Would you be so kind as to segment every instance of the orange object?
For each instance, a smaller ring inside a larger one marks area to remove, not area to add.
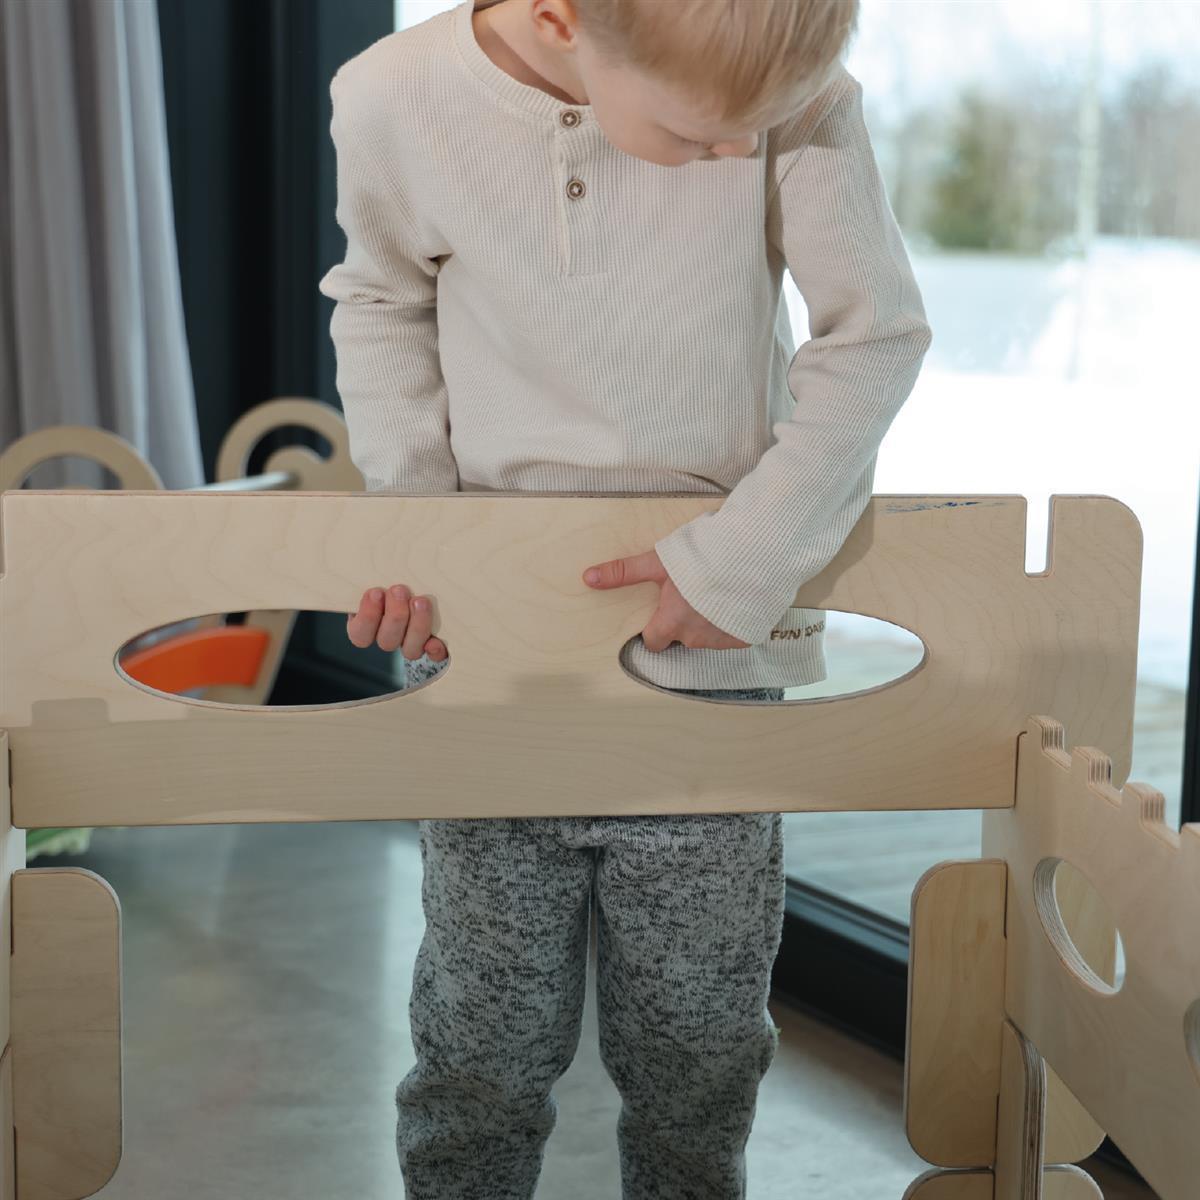
[[[239,625],[200,629],[166,638],[160,642],[132,653],[119,661],[123,670],[137,681],[160,691],[179,693],[206,686],[231,685],[252,686],[257,679],[270,639],[267,630],[250,626]]]

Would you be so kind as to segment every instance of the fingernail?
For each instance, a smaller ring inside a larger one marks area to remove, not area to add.
[[[593,568],[586,571],[584,577],[585,581],[589,584],[595,584],[599,581],[600,573],[598,569]]]
[[[371,591],[370,596],[372,600],[377,603],[382,602],[383,598],[383,590],[376,588]]]
[[[427,608],[429,603],[427,599],[423,597],[418,597],[413,601],[414,607],[423,610]]]

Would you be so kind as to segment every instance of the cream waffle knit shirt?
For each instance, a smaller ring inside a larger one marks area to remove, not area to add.
[[[351,454],[370,491],[433,494],[473,491],[725,494],[719,509],[692,519],[654,544],[682,597],[715,626],[752,645],[726,651],[673,646],[651,653],[637,637],[622,660],[635,675],[666,688],[794,687],[825,679],[824,612],[790,607],[798,588],[829,564],[866,508],[881,440],[912,389],[930,338],[922,301],[880,178],[862,115],[860,84],[844,70],[805,110],[761,135],[754,155],[664,167],[632,157],[608,143],[589,106],[569,104],[511,78],[476,43],[472,1],[381,39],[341,67],[331,85],[337,168],[337,218],[347,237],[346,256],[319,285],[336,302],[331,327]],[[788,268],[809,309],[810,339],[795,351],[780,283]],[[453,630],[443,631],[453,660]]]

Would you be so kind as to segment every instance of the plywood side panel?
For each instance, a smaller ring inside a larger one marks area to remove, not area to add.
[[[10,970],[12,911],[12,891],[11,884],[13,873],[25,867],[26,834],[23,828],[13,828],[11,794],[9,782],[10,742],[6,729],[0,728],[0,884],[3,888],[2,903],[0,910],[0,1046],[7,1045],[10,1039]]]
[[[1117,937],[1112,917],[1086,879],[1065,863],[1057,876],[1055,892],[1065,927],[1075,945],[1105,980],[1111,983],[1115,977]],[[1078,1162],[1092,1155],[1104,1140],[1104,1132],[1053,1069],[1047,1067],[1047,1120],[1045,1158],[1048,1163],[1065,1164]]]
[[[1030,716],[1019,742],[1017,802],[1012,809],[984,813],[984,854],[1006,858],[1010,869],[1007,915],[1006,1011],[1072,1092],[1164,1200],[1193,1200],[1200,1171],[1200,966],[1196,932],[1200,927],[1200,827],[1188,824],[1178,833],[1164,825],[1162,793],[1136,781],[1115,789],[1109,758],[1091,745],[1064,750],[1067,729],[1049,716]],[[1057,862],[1069,861],[1095,887],[1121,930],[1127,970],[1118,990],[1093,973],[1071,941],[1053,897],[1053,870]]]
[[[1103,1200],[1101,1189],[1095,1180],[1080,1168],[1070,1165],[1058,1165],[1045,1168],[1043,1176],[1042,1200]]]
[[[0,1059],[0,1200],[15,1200],[14,1147],[12,1112],[12,1058],[11,1033],[11,937],[13,913],[13,876],[25,866],[25,832],[11,824],[11,796],[9,784],[9,739],[6,731],[0,728],[0,885],[3,889],[0,910],[0,1045],[2,1052]]]
[[[1130,755],[1141,556],[1141,530],[1127,506],[1103,496],[1053,497],[1050,569],[1043,575],[1025,575],[1025,498],[876,496],[831,565],[797,592],[795,605],[878,616],[917,632],[929,649],[923,664],[899,681],[842,698],[764,705],[687,698],[637,681],[619,664],[619,648],[643,628],[657,603],[657,584],[596,593],[579,578],[585,565],[639,552],[723,498],[458,493],[444,497],[323,493],[21,492],[0,495],[4,574],[0,582],[0,725],[9,729],[15,753],[15,819],[21,827],[577,814],[1002,807],[1013,802],[1013,740],[1028,712],[1055,711],[1123,761]],[[261,709],[166,697],[135,685],[114,667],[115,649],[137,633],[200,613],[294,609],[352,612],[365,585],[400,579],[437,598],[435,629],[451,649],[444,675],[402,695],[344,705]],[[620,789],[610,783],[613,746],[627,764]]]
[[[111,1178],[119,1163],[122,1146],[121,1004],[120,906],[113,889],[94,872],[70,868],[38,868],[16,872],[12,881],[14,915],[12,969],[12,1076],[18,1200],[78,1200],[99,1190]]]
[[[1046,1077],[1044,1063],[1035,1046],[1010,1021],[1005,1021],[1002,1030],[1001,1059],[1001,1082],[997,1118],[997,1139],[995,1153],[995,1200],[1042,1200],[1042,1182],[1044,1154]]]
[[[904,1193],[903,1200],[994,1200],[994,1180],[991,1170],[954,1170],[946,1169],[927,1172],[914,1181]],[[1068,1165],[1045,1167],[1042,1179],[1042,1200],[1104,1200],[1100,1188],[1092,1178],[1079,1168]]]
[[[905,1128],[911,1146],[927,1161],[943,1167],[991,1167],[995,1161],[997,1100],[1000,1088],[1001,1031],[1004,1023],[1004,937],[1006,866],[1003,861],[942,862],[925,873],[916,886],[912,900],[904,1092]]]
[[[993,1176],[990,1170],[939,1170],[927,1171],[910,1184],[901,1200],[993,1200]]]
[[[8,1044],[0,1057],[0,1200],[16,1200],[15,1147],[13,1117],[12,1069],[12,1048]]]

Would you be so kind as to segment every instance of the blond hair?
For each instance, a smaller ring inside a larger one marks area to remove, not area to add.
[[[828,82],[855,27],[859,0],[573,0],[581,28],[607,61],[636,67],[660,82],[681,87],[691,97],[716,106],[718,119],[734,122],[753,121],[782,106],[811,98]]]

